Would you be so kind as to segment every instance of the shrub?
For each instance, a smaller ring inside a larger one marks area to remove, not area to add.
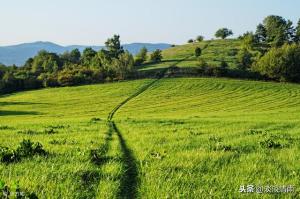
[[[195,49],[195,56],[197,57],[201,56],[202,51],[201,48],[197,47]]]
[[[0,130],[10,130],[15,128],[11,127],[10,127],[6,125],[0,125]]]
[[[101,119],[99,118],[91,118],[90,122],[93,123],[101,121]]]
[[[134,65],[137,66],[141,66],[139,65],[143,64],[144,60],[142,58],[138,57],[136,57],[134,61]]]
[[[11,163],[19,161],[23,158],[25,158],[32,157],[36,155],[40,155],[44,156],[48,154],[47,153],[43,148],[43,147],[39,142],[35,143],[30,141],[31,140],[23,140],[15,151],[6,147],[0,147],[0,161],[4,163]]]
[[[230,56],[236,56],[238,54],[238,50],[236,49],[230,49],[229,51],[228,49],[227,55]]]
[[[189,39],[187,42],[189,43],[193,43],[195,41],[193,39]]]
[[[196,37],[196,41],[199,42],[203,41],[204,39],[204,37],[200,35]]]
[[[30,141],[31,140],[23,140],[20,144],[20,146],[16,149],[16,153],[21,157],[31,157],[35,155],[46,155],[47,153],[43,148],[43,147],[39,142],[35,143]]]
[[[260,144],[262,147],[267,148],[282,148],[282,145],[277,141],[275,141],[271,139],[268,139],[261,141]]]
[[[15,162],[20,160],[20,158],[16,152],[16,151],[10,149],[6,147],[0,147],[0,161],[3,163],[8,163]]]
[[[252,63],[252,54],[245,48],[244,48],[240,50],[237,55],[238,67],[239,69],[244,70],[251,67]]]
[[[254,66],[254,70],[255,70],[263,75],[275,80],[284,81],[299,82],[300,80],[300,45],[294,44],[290,45],[286,44],[285,45],[279,48],[271,48],[269,52],[268,52],[258,60],[258,61]]]
[[[208,65],[206,61],[204,59],[200,58],[198,60],[198,64],[197,65],[202,68],[209,66]]]
[[[150,61],[155,62],[160,62],[162,59],[163,58],[161,52],[162,54],[161,50],[158,49],[154,51],[150,56]]]
[[[222,28],[218,30],[217,30],[215,34],[216,37],[219,38],[225,39],[226,38],[231,35],[233,35],[233,34],[232,30],[230,30],[226,28]]]

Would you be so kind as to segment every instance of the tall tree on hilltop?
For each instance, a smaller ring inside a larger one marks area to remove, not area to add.
[[[222,28],[218,30],[217,31],[215,34],[216,37],[219,38],[225,39],[226,38],[229,36],[233,35],[233,34],[232,30],[231,30],[227,28]]]
[[[118,58],[120,54],[124,53],[123,47],[121,46],[120,37],[119,35],[114,35],[113,37],[108,39],[105,43],[105,45],[111,57],[116,58]]]

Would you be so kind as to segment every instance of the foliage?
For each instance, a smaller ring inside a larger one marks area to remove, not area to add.
[[[294,38],[295,42],[300,43],[300,18],[297,24],[297,26],[295,30],[295,40]]]
[[[134,73],[134,59],[132,55],[127,51],[126,52],[119,55],[119,59],[114,59],[112,63],[112,67],[114,68],[116,76],[117,79],[121,79],[122,80],[128,78],[133,71]]]
[[[75,49],[69,52],[67,51],[60,55],[42,50],[34,57],[27,60],[23,67],[18,68],[15,66],[8,67],[1,64],[0,67],[0,93],[8,93],[21,90],[36,89],[36,88],[47,87],[70,86],[84,84],[103,82],[105,80],[113,80],[124,79],[132,76],[135,71],[133,67],[134,62],[133,57],[129,52],[125,52],[121,44],[119,35],[114,35],[113,37],[108,39],[106,43],[106,49],[102,49],[97,52],[91,48],[84,49],[82,55],[78,49]],[[147,49],[143,48],[138,55],[139,59],[139,63],[145,62],[147,58]],[[157,56],[157,61],[162,59],[162,57]]]
[[[44,50],[43,50],[39,52],[38,55],[33,58],[33,61],[31,66],[33,74],[34,73],[39,74],[45,72],[50,72],[48,73],[56,72],[61,69],[62,65],[61,61],[58,55],[54,53],[50,53]]]
[[[201,56],[202,51],[200,47],[196,47],[195,50],[195,56],[197,57]]]
[[[226,38],[229,36],[233,35],[233,34],[232,30],[231,30],[227,28],[222,28],[218,30],[217,30],[215,34],[216,37],[219,38],[225,39]]]
[[[120,54],[124,53],[123,47],[121,46],[120,37],[119,35],[114,35],[113,37],[108,39],[105,43],[105,45],[108,51],[109,55],[113,58],[117,58],[121,55]]]
[[[253,50],[258,44],[258,40],[256,35],[251,32],[247,32],[241,37],[240,38],[242,42],[241,46],[243,46],[241,47],[249,50]]]
[[[293,41],[294,35],[294,30],[292,26],[292,22],[289,20],[285,20],[283,17],[274,15],[270,15],[263,20],[263,24],[259,24],[256,32],[257,36],[261,42],[265,42],[272,47],[279,47],[283,45],[284,43]]]
[[[248,49],[247,48],[243,48],[238,52],[237,56],[238,66],[239,69],[245,70],[251,67],[253,61],[252,59],[252,55]]]
[[[133,65],[137,66],[141,65],[143,63],[147,60],[147,55],[148,51],[146,47],[143,47],[136,56],[135,59],[135,64]]]
[[[163,57],[162,58],[162,54],[161,50],[158,49],[156,50],[155,51],[151,53],[150,57],[150,61],[153,62],[155,62],[156,63],[161,61]]]
[[[35,143],[34,143],[29,140],[23,140],[20,144],[16,150],[14,150],[4,147],[0,147],[0,162],[5,163],[11,163],[19,161],[24,158],[28,158],[37,155],[47,156],[47,152],[43,149],[43,147],[39,142]]]
[[[204,36],[199,35],[199,36],[196,37],[196,41],[198,42],[202,42],[204,40]]]
[[[281,81],[286,81],[299,82],[300,78],[300,46],[296,44],[286,44],[279,48],[271,48],[269,52],[268,52],[262,57],[261,57],[257,63],[254,68],[256,70],[264,75],[268,76],[270,78]]]
[[[97,52],[91,48],[87,48],[85,49],[84,49],[81,59],[81,64],[84,66],[90,66],[92,63],[92,61],[95,56]]]
[[[192,39],[190,39],[186,42],[189,43],[193,43],[195,41]]]

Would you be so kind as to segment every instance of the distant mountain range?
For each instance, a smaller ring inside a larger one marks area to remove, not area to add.
[[[7,46],[0,46],[0,63],[7,65],[11,65],[16,64],[14,65],[20,66],[24,64],[28,58],[35,56],[40,50],[45,50],[50,52],[54,52],[60,54],[66,51],[69,51],[78,48],[82,52],[85,48],[90,47],[97,51],[105,47],[103,46],[84,46],[80,45],[62,46],[54,43],[48,42],[34,42],[32,43],[26,43],[17,45]],[[123,45],[124,49],[129,51],[130,53],[135,54],[144,46],[151,52],[157,49],[161,49],[162,50],[170,47],[170,44],[162,43],[155,44],[149,43],[132,43]]]

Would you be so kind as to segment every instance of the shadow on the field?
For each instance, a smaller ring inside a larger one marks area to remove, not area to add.
[[[136,164],[136,160],[130,149],[128,147],[124,139],[123,138],[121,133],[113,121],[112,123],[113,127],[118,136],[122,152],[122,164],[124,173],[123,174],[121,178],[121,181],[119,190],[118,197],[123,198],[132,199],[137,198],[138,178],[138,169]]]
[[[0,116],[11,116],[26,115],[40,115],[40,113],[35,111],[12,111],[4,110],[0,110]]]
[[[48,103],[42,103],[28,102],[11,102],[1,101],[0,104],[0,106],[6,106],[21,105],[35,105],[50,104]]]

